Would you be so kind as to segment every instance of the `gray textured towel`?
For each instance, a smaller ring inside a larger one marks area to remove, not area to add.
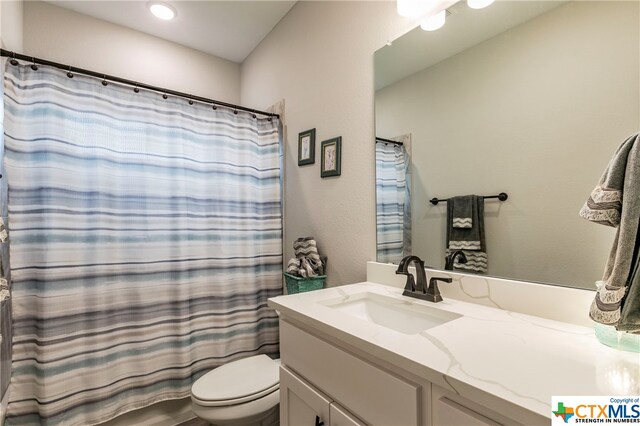
[[[453,197],[449,202],[452,206],[453,217],[452,218],[452,226],[455,228],[473,228],[473,221],[472,217],[473,213],[474,196],[470,195],[465,196]]]
[[[287,272],[294,275],[298,275],[302,277],[312,277],[324,274],[324,265],[318,252],[316,242],[313,237],[303,237],[295,240],[293,244],[295,255],[296,257],[289,260],[287,268]]]
[[[4,278],[0,278],[0,302],[4,302],[4,301],[9,299],[10,297],[10,292],[7,280]]]
[[[472,195],[473,196],[455,197],[448,200],[447,209],[447,245],[446,256],[450,255],[452,251],[460,249],[464,252],[467,258],[467,263],[459,263],[457,259],[454,264],[454,269],[463,270],[479,273],[486,273],[488,262],[484,230],[484,197]],[[473,226],[469,228],[462,228],[454,227],[454,210],[457,202],[461,201],[465,202],[469,198],[472,210],[471,219]]]
[[[621,311],[621,317],[619,321],[618,329],[632,333],[640,333],[640,233],[636,238],[635,252],[631,277],[627,286],[628,290],[626,295],[622,302]]]
[[[629,291],[625,302],[624,297],[632,283],[632,269],[640,216],[640,135],[636,134],[629,138],[618,148],[598,184],[581,210],[580,215],[585,219],[610,226],[618,227],[613,246],[605,270],[602,282],[590,309],[590,318],[599,323],[613,325],[619,330],[634,332],[640,332],[640,303],[637,299],[640,291],[635,283],[633,291]]]

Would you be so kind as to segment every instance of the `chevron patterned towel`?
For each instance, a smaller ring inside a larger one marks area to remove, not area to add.
[[[312,277],[324,274],[324,264],[318,252],[316,242],[313,237],[303,237],[294,241],[294,252],[296,257],[289,260],[287,268],[287,272],[293,275],[304,277]]]
[[[473,203],[475,200],[472,195],[462,196],[454,197],[448,201],[452,205],[453,213],[452,226],[455,228],[473,228],[473,221],[472,217],[473,213]]]
[[[288,263],[287,272],[290,274],[306,278],[309,277],[314,277],[318,275],[313,268],[309,262],[307,258],[291,258]]]
[[[484,201],[483,196],[469,195],[465,196],[452,197],[448,200],[447,207],[447,240],[446,255],[449,256],[454,250],[462,250],[466,256],[467,262],[463,264],[457,258],[453,266],[455,270],[459,270],[477,273],[487,273],[488,259],[486,249],[484,222]],[[460,226],[460,221],[456,221],[456,214],[459,220],[461,215],[468,215],[468,221],[464,221],[470,226]],[[467,211],[468,206],[471,210]]]

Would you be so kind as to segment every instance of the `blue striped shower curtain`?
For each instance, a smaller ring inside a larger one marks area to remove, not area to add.
[[[133,89],[79,75],[69,79],[64,71],[42,66],[35,72],[28,65],[8,66],[5,73],[5,167],[8,184],[13,313],[13,361],[7,424],[89,425],[103,422],[125,412],[168,399],[188,397],[192,382],[205,372],[228,361],[260,353],[275,354],[278,350],[277,314],[267,307],[267,298],[282,294],[282,231],[279,124],[276,119],[253,118],[251,114],[199,104],[189,105],[186,100]]]
[[[403,145],[393,144],[376,141],[376,199],[377,261],[387,263],[399,263],[402,258],[411,253],[410,167],[409,156]]]

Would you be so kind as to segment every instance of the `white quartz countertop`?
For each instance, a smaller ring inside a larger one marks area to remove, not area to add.
[[[402,296],[402,289],[366,282],[293,295],[276,297],[269,300],[269,306],[279,311],[281,315],[299,321],[417,376],[453,390],[463,396],[469,393],[469,387],[480,391],[541,416],[551,418],[551,396],[640,395],[640,354],[615,350],[598,343],[593,329],[499,309],[448,299],[437,304]],[[414,334],[403,334],[335,310],[321,302],[338,298],[346,300],[364,292],[375,293],[397,299],[398,303],[423,305],[459,314],[463,317]]]

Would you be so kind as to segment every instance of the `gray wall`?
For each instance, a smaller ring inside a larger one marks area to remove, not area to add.
[[[312,235],[316,237],[321,253],[328,255],[328,286],[346,284],[366,280],[366,261],[375,260],[374,121],[373,52],[412,27],[410,22],[397,16],[395,2],[304,1],[296,4],[293,8],[242,64],[242,103],[264,108],[283,98],[286,102],[286,120],[288,132],[285,148],[285,258],[293,257],[292,242],[298,237]],[[320,141],[342,135],[342,173],[340,177],[320,179]],[[316,164],[297,167],[297,133],[316,127]]]
[[[0,3],[0,45],[3,48],[14,51],[18,51],[22,50],[23,44],[23,1],[3,0]]]
[[[178,44],[39,1],[26,1],[24,5],[24,53],[43,58],[158,86],[231,103],[238,103],[240,99],[240,65]]]
[[[577,213],[594,187],[616,148],[625,138],[640,129],[639,2],[571,2],[384,89],[376,93],[376,116],[377,134],[382,137],[411,133],[413,144],[413,252],[426,257],[428,264],[442,267],[445,235],[446,202],[435,207],[427,202],[432,197],[444,198],[453,195],[510,193],[506,203],[485,202],[489,273],[501,276],[594,288],[594,281],[600,279],[616,230],[581,220]]]

